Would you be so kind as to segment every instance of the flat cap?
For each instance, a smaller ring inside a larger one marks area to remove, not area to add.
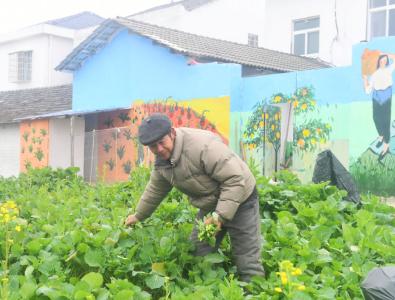
[[[155,142],[159,140],[171,131],[172,124],[169,118],[164,114],[155,113],[143,119],[141,124],[138,129],[138,135],[140,143],[144,145],[148,145]]]

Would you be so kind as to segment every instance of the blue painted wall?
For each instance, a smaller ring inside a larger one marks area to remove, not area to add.
[[[241,66],[233,64],[221,64],[213,63],[188,66],[186,58],[182,55],[172,53],[168,48],[155,44],[149,39],[133,34],[129,34],[126,29],[120,33],[103,49],[88,59],[80,69],[74,73],[73,92],[73,110],[129,107],[134,100],[145,100],[164,99],[169,96],[181,100],[231,95],[231,82],[240,77]]]

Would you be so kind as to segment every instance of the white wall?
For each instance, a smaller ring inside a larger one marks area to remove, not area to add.
[[[19,163],[20,153],[20,141],[19,124],[8,124],[0,125],[0,135],[1,139],[0,150],[0,176],[8,177],[11,176],[17,176],[19,173],[19,169],[20,161]]]
[[[65,73],[54,71],[55,66],[72,50],[73,44],[73,40],[71,39],[48,35],[40,34],[40,35],[28,37],[20,40],[12,40],[8,42],[0,43],[0,90],[15,90],[20,89],[67,84],[72,82],[72,75]],[[8,77],[8,54],[13,52],[22,51],[29,51],[32,50],[32,74],[31,81],[18,83],[9,82]]]
[[[71,167],[71,148],[70,125],[70,118],[51,118],[49,124],[49,162],[49,166],[56,168],[58,167],[63,168]],[[83,118],[76,117],[74,121],[74,131],[75,135],[74,140],[74,166],[78,167],[80,168],[79,175],[83,176],[84,166],[84,154],[85,122]]]
[[[301,19],[316,16],[320,16],[320,46],[319,58],[336,65],[347,65],[352,63],[352,45],[366,39],[366,24],[367,0],[266,0],[266,5],[264,41],[262,46],[267,48],[290,53],[292,40],[293,20]],[[336,30],[335,11],[335,5],[337,18],[338,34]]]
[[[248,33],[258,34],[259,38],[259,45],[261,45],[264,31],[265,0],[217,0],[190,11],[185,10],[181,4],[161,10],[151,12],[132,17],[134,19],[161,26],[180,30],[205,36],[236,42],[243,44],[247,44],[248,40]]]

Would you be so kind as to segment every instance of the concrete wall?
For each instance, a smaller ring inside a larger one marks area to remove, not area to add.
[[[16,124],[4,124],[0,125],[0,135],[1,139],[0,154],[0,176],[8,177],[11,176],[17,176],[19,173],[19,163],[20,145],[19,124],[15,123]]]
[[[56,168],[58,167],[63,168],[71,166],[71,149],[70,126],[70,118],[65,118],[59,119],[51,118],[49,124],[50,143],[49,148],[49,166]],[[81,168],[79,174],[83,176],[84,168],[84,154],[85,132],[85,123],[83,118],[76,117],[74,124],[75,137],[74,138],[74,166]]]

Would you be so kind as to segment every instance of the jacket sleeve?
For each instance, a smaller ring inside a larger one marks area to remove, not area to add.
[[[220,193],[218,202],[216,208],[216,212],[226,221],[232,220],[241,202],[245,200],[245,188],[246,180],[245,176],[249,174],[245,169],[244,162],[226,145],[220,141],[213,141],[204,148],[201,157],[201,161],[204,166],[206,174],[219,183],[220,187]]]
[[[150,179],[140,200],[137,206],[136,211],[136,217],[141,221],[149,217],[156,209],[161,202],[172,188],[169,182],[158,172],[154,170],[151,174]]]

